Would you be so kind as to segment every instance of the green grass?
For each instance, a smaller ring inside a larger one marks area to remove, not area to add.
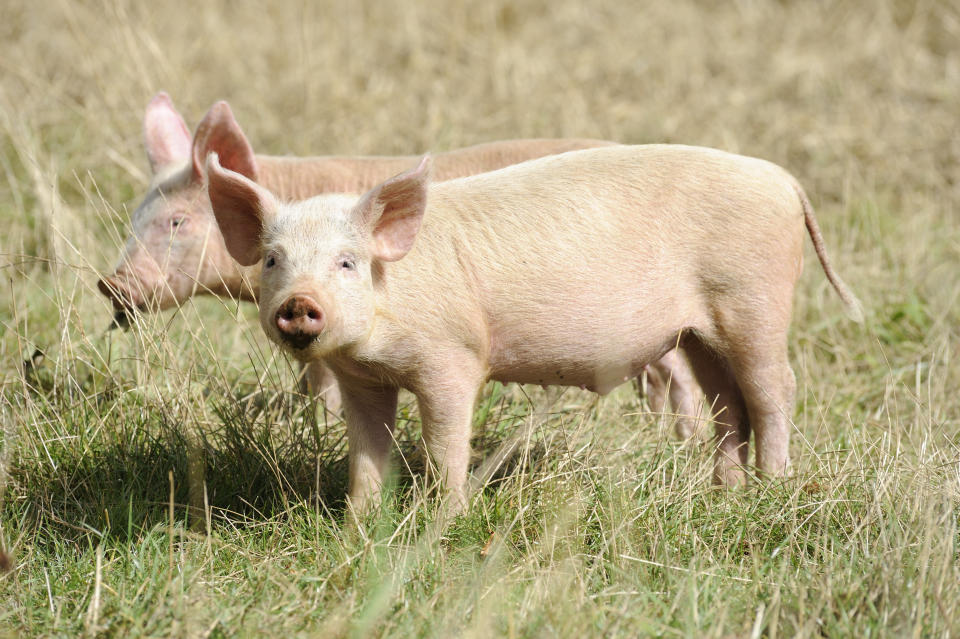
[[[653,3],[494,0],[470,5],[342,2],[283,4],[209,2],[187,8],[105,0],[85,3],[7,2],[0,11],[0,438],[0,553],[0,636],[431,636],[948,637],[960,635],[960,142],[960,13],[951,2]],[[798,383],[790,478],[726,492],[710,486],[710,441],[678,442],[670,415],[654,415],[627,385],[603,398],[572,389],[488,385],[475,413],[472,503],[464,515],[447,522],[424,478],[416,403],[403,395],[394,472],[380,509],[356,528],[345,523],[346,454],[343,423],[295,392],[293,367],[264,340],[251,307],[204,298],[123,331],[105,332],[112,312],[95,287],[97,273],[111,268],[147,176],[139,132],[144,104],[160,89],[168,90],[193,126],[216,99],[228,99],[256,149],[276,153],[414,153],[509,137],[578,136],[704,144],[772,159],[794,172],[812,196],[834,265],[868,308],[864,325],[850,324],[809,249],[797,296],[790,348]],[[189,509],[192,485],[206,501],[204,512]]]

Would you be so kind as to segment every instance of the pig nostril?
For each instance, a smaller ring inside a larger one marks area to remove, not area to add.
[[[307,315],[309,319],[314,320],[318,320],[319,318],[319,313],[312,309],[308,311]]]

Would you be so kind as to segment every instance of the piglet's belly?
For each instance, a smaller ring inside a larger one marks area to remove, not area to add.
[[[669,350],[671,345],[666,344],[661,347],[654,347],[617,353],[608,351],[591,353],[591,357],[571,357],[571,349],[566,353],[536,353],[521,349],[500,350],[491,361],[489,378],[497,381],[549,385],[577,386],[603,395],[640,374],[644,366],[659,359]]]

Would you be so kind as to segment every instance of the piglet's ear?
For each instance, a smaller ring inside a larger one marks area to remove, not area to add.
[[[412,248],[426,208],[431,158],[426,154],[415,169],[398,175],[380,184],[365,195],[358,204],[354,214],[359,223],[370,231],[372,254],[378,259],[385,261],[395,261],[404,257]]]
[[[230,255],[241,265],[248,266],[255,264],[261,259],[261,241],[265,221],[269,221],[276,214],[277,202],[271,193],[251,180],[240,174],[223,168],[216,153],[211,153],[205,166],[208,177],[208,191],[214,214]]]
[[[176,111],[170,98],[165,92],[160,92],[151,99],[146,109],[144,119],[144,137],[147,155],[153,172],[158,172],[171,164],[185,161],[190,157],[191,139],[189,131],[181,115]]]
[[[255,182],[258,178],[256,161],[252,147],[239,126],[227,102],[219,101],[211,107],[198,126],[193,140],[193,169],[195,178],[201,179],[207,157],[210,153],[217,153],[222,167],[245,176]]]

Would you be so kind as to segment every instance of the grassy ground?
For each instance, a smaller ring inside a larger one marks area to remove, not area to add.
[[[121,0],[7,2],[0,9],[0,422],[0,581],[0,635],[209,636],[255,635],[436,636],[955,636],[960,634],[960,351],[960,10],[950,1],[658,3],[493,0],[474,3],[262,2],[140,3]],[[636,143],[668,141],[708,145],[772,159],[796,174],[814,200],[835,265],[869,309],[865,325],[850,324],[811,255],[799,288],[791,348],[799,385],[791,478],[728,493],[709,487],[709,447],[676,441],[669,416],[651,414],[628,387],[602,398],[568,389],[488,387],[475,420],[478,492],[468,514],[442,528],[417,468],[418,416],[408,398],[403,410],[394,489],[361,536],[343,532],[344,448],[342,424],[292,393],[292,367],[264,341],[250,307],[207,299],[152,319],[129,333],[104,333],[111,311],[95,290],[96,273],[114,265],[128,214],[147,184],[139,122],[149,96],[167,89],[194,125],[214,100],[228,99],[257,149],[275,153],[408,153],[510,137],[591,136]],[[209,509],[194,528],[184,505],[196,459],[204,459]],[[500,451],[507,462],[489,470],[482,460]]]

